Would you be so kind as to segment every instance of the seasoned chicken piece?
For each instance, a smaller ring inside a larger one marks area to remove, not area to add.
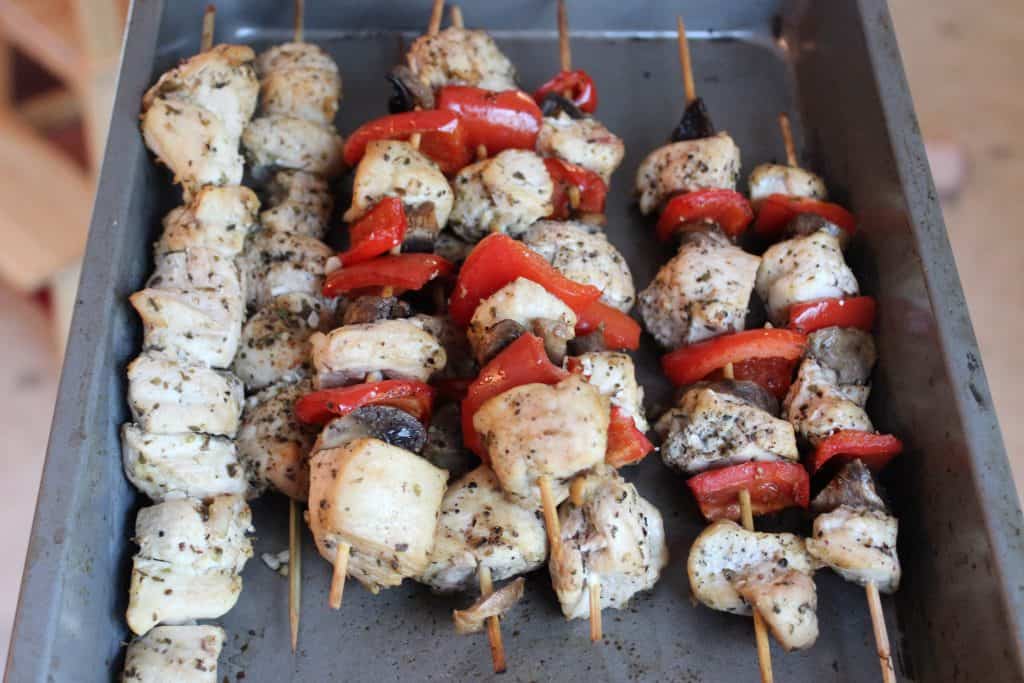
[[[535,223],[528,229],[523,237],[523,242],[533,250],[540,254],[564,276],[579,283],[593,285],[602,291],[601,301],[626,313],[631,309],[635,301],[635,288],[629,267],[622,255],[599,229],[579,222],[563,222],[542,220]]]
[[[256,61],[256,68],[261,80],[260,104],[263,114],[294,117],[329,126],[333,124],[341,96],[342,82],[337,66],[327,53],[313,43],[292,43],[276,45],[260,55]]]
[[[569,363],[578,363],[582,376],[602,393],[610,399],[612,405],[633,418],[637,428],[643,432],[649,431],[649,427],[643,405],[644,391],[636,379],[636,373],[632,357],[625,353],[608,351],[585,353],[572,359]]]
[[[332,180],[345,169],[342,156],[343,140],[332,126],[288,116],[271,115],[256,117],[245,129],[242,138],[247,157],[252,165],[258,169],[285,168],[317,174]]]
[[[490,399],[481,406],[473,417],[473,424],[490,454],[492,467],[504,491],[525,504],[536,505],[540,499],[536,480],[542,476],[549,477],[556,505],[568,496],[568,480],[578,474],[604,461],[609,421],[609,401],[593,386],[577,376],[572,376],[555,385],[529,384],[516,387]]]
[[[327,260],[334,254],[332,249],[315,238],[295,233],[271,232],[264,230],[256,233],[250,238],[238,263],[245,279],[247,305],[253,311],[268,305],[276,296],[292,293],[304,293],[315,298],[321,294]]]
[[[869,509],[888,513],[888,508],[877,490],[872,474],[860,459],[854,459],[844,465],[837,475],[825,486],[811,502],[811,509],[816,514],[832,511],[841,506],[846,506],[857,509]]]
[[[354,578],[375,594],[382,588],[400,585],[404,578],[419,576],[426,569],[434,543],[434,533],[448,474],[412,453],[375,439],[366,438],[350,442],[341,447],[319,451],[311,457],[309,508],[309,524],[320,554],[333,565],[339,543],[348,543],[351,547],[347,576]]]
[[[135,424],[125,423],[121,430],[122,458],[126,476],[133,485],[156,502],[179,498],[207,499],[220,495],[232,495],[245,496],[248,492],[248,485],[233,441],[227,438],[194,433],[172,434],[148,434]]]
[[[538,321],[550,321],[558,327],[558,333],[566,340],[573,338],[577,318],[575,314],[562,300],[548,292],[540,285],[530,280],[520,277],[480,302],[475,311],[467,331],[468,340],[477,361],[482,365],[515,338],[497,341],[492,328],[504,321],[512,321],[520,326],[522,331],[532,331]]]
[[[458,478],[467,473],[479,460],[463,446],[460,405],[457,401],[443,405],[434,411],[427,432],[427,440],[421,455],[435,466],[447,470],[451,478]]]
[[[897,519],[881,510],[859,509],[843,505],[832,511],[818,515],[814,521],[812,537],[807,540],[807,551],[841,575],[846,580],[862,585],[873,582],[881,592],[890,593],[897,591],[901,575],[901,569],[896,550],[898,527]]]
[[[320,239],[326,234],[334,203],[332,194],[325,179],[319,176],[301,171],[283,170],[275,173],[268,184],[268,208],[260,214],[260,222],[265,229],[274,232],[292,232]]]
[[[357,221],[385,197],[397,197],[401,199],[410,223],[406,240],[411,232],[431,236],[430,242],[447,223],[453,207],[453,193],[448,181],[435,163],[407,142],[387,140],[370,141],[357,168],[352,193],[352,205],[344,215],[344,220],[350,223]]]
[[[313,453],[342,446],[358,439],[373,438],[414,453],[421,453],[427,439],[427,430],[414,416],[398,408],[381,405],[370,405],[361,407],[343,416],[331,420],[321,432],[312,449]]]
[[[589,586],[593,583],[600,583],[600,608],[622,609],[637,592],[652,589],[669,560],[662,518],[658,510],[639,495],[634,485],[627,482],[610,466],[602,466],[585,476],[583,483],[583,502],[580,507],[565,501],[559,510],[562,545],[562,552],[552,556],[549,566],[553,586],[566,618],[586,618],[590,615]]]
[[[747,310],[761,259],[727,242],[726,238],[715,233],[698,233],[687,237],[676,255],[661,268],[653,281],[639,296],[639,311],[647,329],[658,342],[667,348],[674,348],[744,329]]]
[[[204,187],[195,195],[190,203],[176,208],[167,214],[163,220],[163,232],[154,249],[157,259],[170,252],[183,251],[189,248],[202,247],[218,252],[221,256],[232,258],[241,252],[246,237],[256,224],[256,213],[259,209],[259,201],[253,191],[243,186]]]
[[[481,596],[468,608],[464,610],[453,610],[453,617],[456,633],[462,635],[478,632],[483,629],[487,619],[491,617],[501,617],[513,607],[522,597],[524,590],[525,579],[520,577],[487,596]]]
[[[128,625],[135,634],[142,635],[161,622],[175,623],[194,619],[217,618],[232,608],[241,592],[242,581],[239,575],[253,551],[247,533],[251,531],[251,510],[239,496],[219,496],[206,504],[194,499],[173,500],[140,510],[137,517],[134,540],[140,547],[133,560],[127,617]]]
[[[436,338],[408,320],[384,320],[376,323],[349,325],[338,328],[327,334],[315,333],[311,336],[314,387],[320,389],[362,381],[366,374],[379,371],[386,378],[410,379],[426,382],[446,365],[446,353]]]
[[[162,626],[154,628],[146,635],[130,643],[126,649],[124,669],[120,683],[218,683],[217,663],[226,635],[222,628],[212,625],[185,625],[181,626]]]
[[[547,539],[540,509],[526,508],[505,497],[495,474],[487,465],[481,465],[450,485],[443,499],[429,566],[418,580],[439,592],[470,590],[477,587],[477,572],[482,565],[488,567],[494,580],[499,581],[529,572],[541,566],[547,558]]]
[[[309,373],[311,366],[309,337],[316,331],[325,332],[331,329],[334,323],[333,302],[319,299],[304,293],[292,293],[278,296],[250,317],[242,330],[241,341],[232,369],[251,392],[277,382],[293,382]]]
[[[131,295],[129,300],[143,321],[144,331],[143,347],[185,360],[223,368],[229,366],[237,351],[245,312],[242,283],[238,269],[232,259],[207,248],[198,247],[166,254],[158,258],[154,272],[143,289]]]
[[[242,180],[243,160],[238,151],[240,137],[255,109],[259,86],[251,64],[255,54],[249,47],[240,45],[218,45],[187,60],[177,67],[163,74],[156,84],[147,91],[142,102],[142,130],[147,145],[174,174],[176,181],[183,185],[187,197],[206,185],[238,185]]]
[[[709,469],[753,461],[797,461],[799,457],[793,426],[738,396],[706,383],[700,383],[687,390],[680,399],[677,405],[660,418],[655,427],[662,439],[661,455],[665,464],[688,475],[696,474]]]
[[[464,167],[454,178],[455,201],[450,218],[454,232],[468,242],[477,242],[491,232],[503,232],[518,239],[532,223],[551,214],[554,208],[552,201],[554,185],[542,159],[531,151],[508,149],[493,157]]]
[[[299,501],[306,500],[309,486],[308,455],[317,433],[317,427],[300,423],[294,415],[294,404],[302,396],[312,391],[311,382],[305,380],[292,384],[283,383],[272,385],[247,399],[237,442],[239,458],[244,467],[254,495],[258,495],[270,488]]]
[[[237,430],[242,409],[244,389],[240,380],[229,372],[215,370],[205,366],[178,361],[150,352],[143,352],[130,363],[127,369],[128,384],[128,401],[134,421],[146,432],[153,434],[177,434],[189,432],[233,436]]]
[[[835,432],[842,430],[874,431],[871,421],[864,408],[870,389],[869,385],[839,384],[837,371],[808,356],[802,361],[796,379],[791,386],[784,401],[785,416],[801,436],[815,446]]]
[[[859,291],[857,280],[844,260],[838,237],[825,230],[820,230],[811,234],[800,236],[775,244],[764,253],[757,273],[756,290],[765,305],[772,322],[777,325],[786,325],[789,307],[794,304],[818,299],[858,295]]]
[[[318,71],[338,74],[338,66],[327,52],[315,44],[303,42],[289,42],[276,45],[257,56],[255,64],[256,71],[261,77],[272,73],[304,70],[309,71]]]
[[[753,566],[739,576],[734,582],[735,588],[745,602],[760,614],[772,634],[786,651],[805,649],[813,645],[818,636],[816,588],[812,576],[797,570],[781,570],[776,562],[769,561]]]
[[[766,163],[756,166],[749,176],[749,193],[751,202],[755,207],[759,205],[761,200],[773,194],[781,194],[793,197],[802,197],[820,200],[827,199],[827,193],[825,183],[821,177],[805,169],[792,166]]]
[[[724,131],[710,137],[672,143],[655,149],[639,165],[636,178],[636,190],[640,211],[646,215],[656,211],[674,195],[702,189],[735,189],[740,170],[740,150],[731,137]]]
[[[467,335],[465,330],[457,325],[447,316],[416,314],[407,319],[436,338],[445,350],[447,358],[447,362],[443,372],[443,377],[462,378],[473,378],[477,373],[477,366],[473,360]]]
[[[605,126],[595,119],[591,118],[574,119],[562,111],[555,117],[548,116],[543,119],[536,143],[536,152],[544,157],[556,157],[590,170],[602,177],[606,183],[610,182],[611,175],[621,163],[625,153],[625,148],[622,140],[610,132]]]
[[[516,89],[516,71],[509,59],[501,52],[492,38],[484,31],[450,27],[432,35],[422,35],[413,42],[406,56],[408,65],[417,78],[431,89],[435,90],[445,85],[468,85],[496,91]]]

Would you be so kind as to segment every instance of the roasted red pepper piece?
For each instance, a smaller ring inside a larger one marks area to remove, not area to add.
[[[551,93],[562,95],[568,91],[570,100],[581,110],[588,113],[594,113],[598,105],[597,90],[593,80],[585,70],[576,70],[572,71],[562,71],[541,86],[534,92],[533,98],[540,105],[547,95]]]
[[[469,387],[461,409],[463,439],[465,446],[489,464],[489,459],[473,423],[473,417],[477,411],[487,400],[517,386],[533,383],[554,384],[570,375],[567,371],[550,362],[541,339],[528,333],[522,335],[485,365],[478,376]]]
[[[766,237],[773,237],[781,233],[788,223],[797,216],[806,213],[815,214],[836,225],[851,235],[856,231],[856,219],[853,214],[837,204],[801,197],[793,197],[781,194],[771,194],[760,203],[754,227],[755,232]]]
[[[389,255],[358,263],[352,266],[339,268],[328,275],[322,290],[325,297],[335,297],[351,292],[390,286],[395,294],[413,290],[418,290],[437,277],[447,275],[453,272],[455,266],[441,257],[433,254],[417,253],[407,253],[395,255]]]
[[[337,417],[343,416],[361,407],[372,405],[384,405],[398,408],[412,415],[425,424],[429,423],[432,411],[435,390],[427,384],[416,381],[394,380],[383,381],[321,390],[299,397],[294,406],[294,412],[299,421],[308,424],[324,424]]]
[[[590,285],[584,285],[565,278],[542,257],[524,245],[503,234],[496,233],[486,237],[474,248],[461,268],[449,306],[449,314],[455,323],[464,327],[468,325],[480,301],[484,299],[519,277],[524,277],[544,287],[548,292],[557,297],[578,314],[584,310],[600,297],[600,290]]]
[[[556,220],[566,220],[574,213],[601,214],[605,212],[607,185],[601,177],[593,172],[563,160],[549,157],[543,160],[552,179],[554,188],[552,198],[554,210],[548,218]],[[570,194],[572,187],[579,193],[579,204],[573,208]]]
[[[749,202],[744,196],[737,192],[727,189],[705,189],[678,195],[670,200],[663,211],[657,225],[657,235],[660,240],[667,242],[682,226],[709,221],[717,224],[726,235],[734,237],[743,233],[754,218],[754,214]]]
[[[618,349],[635,350],[639,348],[641,329],[640,325],[630,316],[597,300],[578,314],[575,332],[577,336],[582,336],[601,329],[603,333],[604,345],[610,349]]]
[[[791,507],[808,508],[810,484],[806,470],[797,463],[783,462],[750,462],[708,471],[690,478],[686,483],[695,497],[703,515],[709,521],[724,519],[740,520],[739,492],[745,489],[750,493],[752,514],[766,514]]]
[[[736,364],[754,359],[779,358],[794,362],[802,356],[806,342],[806,336],[787,329],[768,328],[751,330],[721,336],[680,348],[663,356],[662,365],[664,372],[675,385],[682,386],[696,382],[731,363]]]
[[[733,364],[733,380],[755,382],[780,400],[784,399],[792,382],[793,372],[798,360],[778,357],[772,358],[758,358],[745,360]],[[710,380],[725,380],[725,373],[721,369],[713,372],[704,379]]]
[[[472,160],[472,151],[469,145],[467,128],[458,115],[451,111],[427,110],[408,112],[386,116],[366,123],[353,132],[345,143],[343,153],[345,163],[351,167],[356,165],[362,158],[369,142],[375,140],[407,140],[414,134],[421,134],[419,151],[435,161],[444,173],[452,175]]]
[[[855,430],[841,430],[831,435],[819,444],[811,460],[811,472],[815,473],[832,458],[839,457],[844,459],[858,458],[868,467],[875,471],[882,469],[890,460],[902,452],[903,445],[901,440],[892,435]]]
[[[366,261],[381,255],[402,244],[408,226],[407,219],[401,200],[395,197],[386,197],[379,202],[365,215],[349,228],[350,248],[338,256],[345,267]]]
[[[480,145],[484,145],[490,157],[506,149],[534,149],[542,120],[542,113],[536,103],[524,92],[517,90],[509,90],[497,92],[469,86],[452,85],[442,87],[438,93],[437,108],[458,114],[466,128],[470,149],[474,150]]]
[[[611,406],[610,419],[605,459],[606,463],[616,468],[629,464],[637,463],[653,450],[654,446],[636,426],[634,418],[626,414],[618,406]]]
[[[872,297],[866,296],[844,298],[829,298],[794,304],[789,311],[789,328],[805,334],[821,329],[834,326],[859,329],[870,332],[874,324],[876,309],[876,302]]]

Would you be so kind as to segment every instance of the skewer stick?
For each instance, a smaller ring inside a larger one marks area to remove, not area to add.
[[[582,506],[584,501],[585,481],[584,477],[577,477],[570,483],[570,492],[569,499],[572,504],[578,507]]]
[[[552,558],[561,551],[560,523],[557,514],[557,508],[555,504],[550,479],[546,474],[537,478],[537,485],[540,491],[544,519]]]
[[[602,638],[602,619],[600,599],[601,593],[601,586],[600,579],[592,575],[589,584],[589,604],[590,626],[590,638],[592,642],[600,642]]]
[[[729,380],[735,380],[734,369],[734,364],[730,362],[726,364],[723,368],[723,375],[724,379]]]
[[[795,149],[789,117],[785,112],[779,114],[778,118],[782,137],[784,143],[787,161],[787,165],[791,167],[797,167],[799,166]]]
[[[773,679],[770,650],[767,629],[759,612],[753,608],[754,629],[762,683],[772,683]],[[745,489],[739,492],[739,500],[741,508],[741,518],[744,528],[750,531],[754,530],[753,516],[751,506],[750,492]]]
[[[493,663],[493,669],[495,673],[503,673],[506,669],[505,653],[500,628],[500,620],[498,616],[491,616],[486,619],[488,637]],[[492,578],[490,568],[481,563],[478,570],[478,577],[481,593],[485,598],[493,593]]]
[[[430,35],[434,35],[438,33],[443,16],[444,4],[444,0],[434,0],[427,33]]]
[[[869,582],[865,587],[876,644],[876,648],[882,672],[882,679],[884,683],[895,683],[895,673],[887,631],[877,586],[874,582]]]
[[[290,498],[289,507],[289,616],[291,638],[291,647],[293,653],[297,651],[297,645],[300,619],[301,597],[301,518],[298,501]]]
[[[200,52],[206,52],[212,47],[214,38],[216,7],[212,4],[208,4],[205,9],[203,17],[201,39]]]
[[[329,606],[333,609],[338,610],[341,606],[344,587],[347,574],[347,569],[351,545],[345,542],[339,542],[334,561],[332,578],[329,595]]]
[[[686,34],[685,25],[681,16],[677,16],[677,38],[680,64],[682,69],[685,95],[687,105],[691,104],[696,98],[696,93],[693,75],[691,59]]]
[[[304,0],[294,0],[294,42],[298,43],[302,43],[304,38]]]
[[[557,7],[557,21],[559,37],[559,43],[560,65],[562,71],[571,71],[571,50],[569,37],[568,20],[567,11],[564,0],[558,0]]]
[[[452,5],[450,12],[450,18],[453,26],[460,29],[464,28],[464,21],[460,6]]]

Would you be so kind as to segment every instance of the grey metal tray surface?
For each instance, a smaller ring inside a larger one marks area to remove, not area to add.
[[[1021,608],[1024,594],[1021,518],[990,396],[922,148],[887,9],[882,0],[673,2],[570,1],[574,63],[595,75],[601,93],[601,119],[626,140],[627,158],[611,183],[608,234],[628,259],[639,287],[647,284],[667,255],[631,202],[632,175],[646,152],[663,143],[682,110],[681,84],[672,29],[676,13],[684,14],[691,32],[697,84],[719,128],[729,130],[743,150],[744,168],[782,156],[774,115],[783,109],[793,113],[806,164],[824,175],[835,196],[858,214],[862,227],[851,257],[864,290],[880,300],[879,363],[870,411],[880,429],[901,434],[909,449],[885,477],[900,517],[904,586],[885,606],[899,674],[910,681],[1023,681]],[[139,349],[140,327],[126,300],[151,271],[150,249],[162,215],[180,199],[146,152],[136,126],[140,95],[163,70],[196,51],[203,3],[136,0],[128,28],[119,87],[25,573],[7,673],[9,681],[110,681],[122,667],[132,519],[143,501],[122,475],[117,428],[127,417],[122,370]],[[255,559],[245,568],[242,600],[222,621],[230,636],[219,663],[225,681],[479,680],[491,677],[485,639],[453,635],[449,611],[468,600],[437,597],[412,582],[375,597],[353,584],[337,614],[325,608],[330,569],[307,541],[300,650],[294,657],[288,649],[286,582]],[[605,611],[605,644],[591,645],[586,623],[562,619],[545,570],[530,576],[525,601],[503,621],[510,680],[755,680],[756,661],[750,621],[692,605],[683,567],[689,546],[703,526],[682,481],[653,457],[625,473],[664,515],[672,559],[655,590],[624,611]],[[384,112],[389,89],[382,77],[426,23],[429,1],[307,0],[307,39],[320,43],[340,63],[346,93],[337,124],[343,133]],[[787,655],[773,645],[777,680],[875,681],[879,674],[863,590],[823,571],[817,575],[821,637],[810,651]],[[489,29],[519,68],[523,86],[534,87],[558,70],[553,1],[513,0],[507,3],[463,2],[468,24]],[[217,40],[249,43],[259,50],[290,36],[290,3],[270,0],[220,1]],[[254,504],[257,554],[286,548],[286,503],[269,495]],[[670,395],[647,337],[637,359],[652,415]],[[810,520],[793,515],[765,524],[806,531]]]

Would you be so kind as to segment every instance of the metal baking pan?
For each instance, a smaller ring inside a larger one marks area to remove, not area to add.
[[[633,172],[645,153],[666,140],[683,102],[672,27],[676,13],[686,15],[698,83],[719,128],[728,129],[742,148],[746,168],[782,155],[774,114],[793,112],[807,165],[823,174],[837,197],[859,214],[863,228],[851,258],[864,290],[880,299],[879,359],[871,412],[880,428],[902,435],[909,449],[887,476],[901,522],[900,548],[906,576],[899,595],[885,600],[898,671],[908,681],[1024,681],[1022,613],[1024,586],[1021,515],[979,354],[931,181],[887,9],[883,0],[676,2],[571,1],[574,62],[595,74],[601,93],[601,119],[627,141],[627,158],[612,183],[608,232],[630,262],[638,286],[647,284],[666,255],[629,199]],[[110,681],[122,663],[132,519],[143,501],[122,475],[117,429],[126,416],[123,369],[139,348],[140,327],[126,300],[151,270],[150,249],[162,215],[179,201],[166,174],[150,161],[136,127],[140,96],[162,71],[197,49],[202,3],[137,0],[131,15],[113,119],[27,562],[7,674],[10,681]],[[219,664],[222,679],[255,681],[478,680],[491,676],[484,637],[456,637],[449,611],[462,600],[436,597],[412,582],[374,597],[353,584],[340,614],[325,608],[330,569],[307,541],[300,653],[288,652],[286,583],[256,559],[247,565],[241,602],[221,621],[230,635]],[[756,661],[750,621],[691,605],[683,567],[690,543],[703,526],[681,480],[653,457],[626,473],[665,516],[672,560],[656,589],[626,610],[605,612],[605,645],[590,645],[586,623],[563,621],[544,571],[530,577],[527,598],[504,622],[510,680],[754,680]],[[339,61],[346,87],[338,125],[343,133],[384,112],[388,89],[383,76],[427,22],[428,0],[307,1],[307,38],[323,45]],[[879,673],[863,591],[824,571],[818,577],[821,636],[811,651],[773,657],[778,680],[876,681]],[[557,69],[554,3],[548,0],[466,1],[462,6],[469,25],[490,29],[518,67],[523,84],[537,85]],[[247,42],[259,49],[290,37],[291,4],[280,0],[220,0],[217,40]],[[254,504],[258,553],[286,548],[286,504],[267,496]],[[663,406],[668,394],[649,338],[638,355],[650,409]]]

